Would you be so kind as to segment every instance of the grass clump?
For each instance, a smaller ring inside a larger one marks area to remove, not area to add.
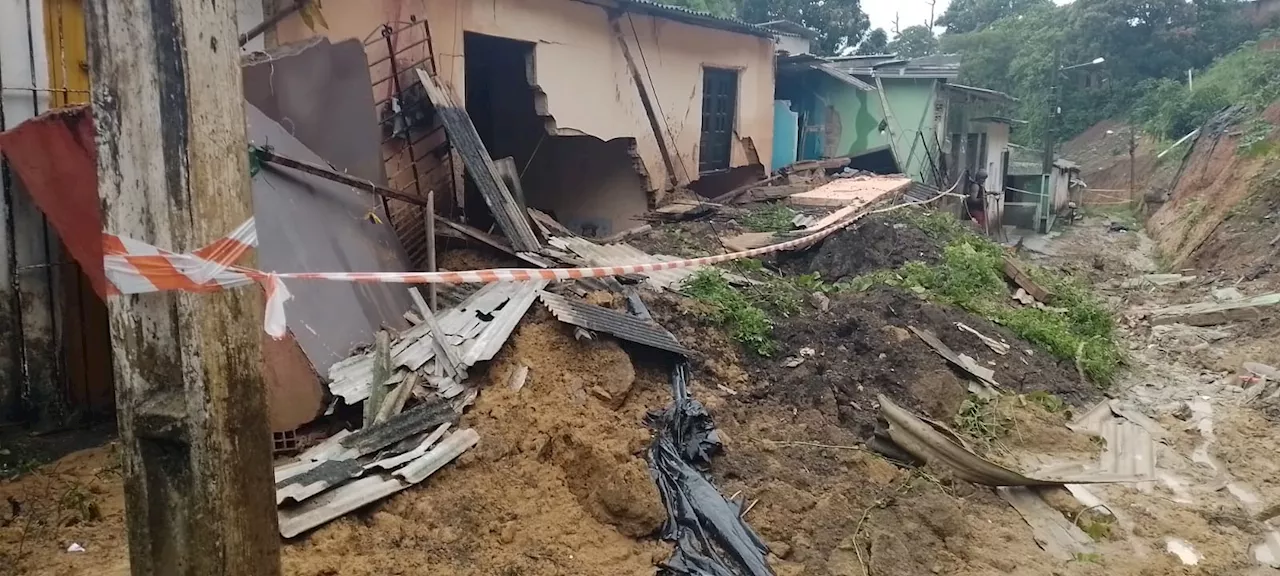
[[[709,316],[717,323],[729,328],[731,337],[750,350],[761,356],[770,356],[777,350],[777,345],[772,336],[773,323],[767,313],[745,296],[743,292],[732,286],[720,271],[714,268],[708,267],[696,271],[684,284],[684,291],[697,300],[709,305]]]
[[[1033,266],[1028,266],[1029,274],[1056,295],[1050,307],[1024,307],[1013,304],[1003,270],[1003,249],[987,239],[970,233],[950,215],[937,213],[928,216],[912,215],[912,221],[927,233],[947,242],[940,263],[909,262],[896,271],[881,271],[855,280],[850,284],[861,290],[878,283],[892,285],[914,291],[933,301],[962,308],[1005,326],[1022,338],[1040,346],[1059,359],[1073,361],[1097,384],[1105,386],[1111,382],[1122,360],[1122,356],[1115,341],[1113,317],[1085,287],[1070,278],[1054,274]]]
[[[743,227],[755,232],[780,232],[790,230],[794,228],[793,222],[796,212],[789,207],[781,203],[771,203],[754,208],[740,218],[739,222]]]
[[[959,432],[977,441],[989,449],[1009,433],[1011,426],[1011,420],[999,412],[998,401],[994,399],[985,399],[971,394],[962,404],[954,419],[954,425]]]
[[[717,323],[728,328],[732,338],[757,355],[768,357],[777,351],[777,343],[772,339],[773,318],[786,317],[799,313],[810,295],[816,293],[828,294],[838,291],[839,287],[823,281],[818,273],[790,276],[780,276],[766,270],[758,260],[745,259],[735,262],[735,270],[756,279],[755,284],[742,288],[733,286],[720,270],[710,267],[700,269],[686,280],[683,289],[686,294],[710,306],[709,316]]]

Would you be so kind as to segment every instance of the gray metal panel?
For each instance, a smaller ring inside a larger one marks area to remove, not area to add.
[[[408,261],[384,215],[380,225],[365,217],[372,210],[380,211],[380,202],[374,195],[299,172],[264,169],[253,178],[252,185],[258,241],[258,267],[264,271],[289,272],[405,272],[408,268]],[[408,326],[401,315],[413,305],[406,291],[400,285],[321,281],[285,280],[293,298],[286,305],[288,327],[318,374],[326,374],[334,363],[346,358],[355,347],[371,343],[376,330],[383,324],[399,329]],[[245,106],[250,139],[253,144],[270,145],[280,154],[306,162],[323,165],[327,163],[250,104]]]
[[[554,294],[543,291],[537,295],[557,319],[568,324],[613,335],[621,339],[688,356],[693,354],[690,350],[682,346],[671,333],[655,322],[643,320],[633,315],[573,300]]]

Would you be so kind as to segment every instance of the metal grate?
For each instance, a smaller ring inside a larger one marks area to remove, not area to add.
[[[436,191],[437,213],[448,213],[459,208],[454,201],[456,190],[461,190],[461,166],[455,161],[442,126],[434,112],[419,81],[416,70],[421,69],[434,76],[438,73],[429,24],[411,15],[409,22],[393,22],[378,27],[365,42],[375,100],[375,111],[383,137],[382,149],[389,187],[400,192],[425,199],[428,191]],[[400,201],[383,199],[384,209],[412,262],[418,269],[425,269],[427,260],[426,219],[431,217],[424,208]]]

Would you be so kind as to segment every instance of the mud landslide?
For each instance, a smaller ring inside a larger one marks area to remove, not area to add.
[[[867,216],[855,226],[837,233],[826,239],[817,247],[789,257],[784,254],[780,263],[784,270],[792,274],[818,273],[825,282],[833,283],[850,279],[875,270],[896,268],[910,261],[936,262],[940,259],[941,253],[934,240],[918,227],[886,213]]]

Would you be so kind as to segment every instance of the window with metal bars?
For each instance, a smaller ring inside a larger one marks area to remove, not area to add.
[[[705,173],[729,169],[736,109],[738,82],[738,74],[737,70],[712,68],[704,68],[703,87],[701,137],[699,155],[699,173]]]

